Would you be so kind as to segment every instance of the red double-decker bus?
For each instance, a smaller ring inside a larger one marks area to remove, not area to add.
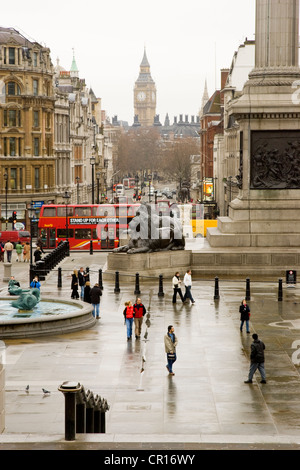
[[[90,249],[90,243],[92,239],[93,250],[111,250],[119,246],[122,233],[125,239],[130,221],[135,217],[140,204],[113,204],[91,205],[44,205],[41,209],[39,221],[39,236],[42,240],[43,244],[46,249],[53,249],[57,247],[60,242],[68,239],[70,244],[70,250],[86,251]]]

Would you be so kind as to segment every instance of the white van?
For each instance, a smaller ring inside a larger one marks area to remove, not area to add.
[[[125,196],[125,188],[123,184],[120,184],[116,185],[116,197]]]

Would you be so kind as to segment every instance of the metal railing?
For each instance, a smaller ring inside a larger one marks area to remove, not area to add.
[[[46,276],[66,257],[70,255],[69,241],[65,240],[60,244],[52,251],[44,256],[42,260],[38,261],[35,265],[30,265],[30,283],[34,278],[36,276],[38,276],[40,281],[45,280]]]
[[[89,390],[86,392],[83,386],[78,383],[69,382],[65,382],[57,389],[64,394],[65,400],[65,441],[74,441],[76,438],[76,434],[102,434],[106,433],[106,414],[110,408],[106,400],[97,395],[96,396]]]

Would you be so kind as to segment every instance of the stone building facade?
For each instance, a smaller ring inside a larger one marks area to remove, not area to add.
[[[74,56],[70,70],[65,70],[57,63],[55,68],[51,62],[50,49],[29,40],[13,28],[0,28],[0,192],[1,200],[0,207],[2,222],[9,230],[12,226],[6,223],[13,211],[17,211],[17,220],[29,229],[28,209],[32,203],[38,208],[43,204],[52,203],[66,203],[65,192],[69,193],[68,203],[83,203],[102,202],[98,194],[105,194],[107,161],[111,153],[111,145],[108,138],[104,135],[101,119],[101,101],[79,76],[77,65]]]
[[[52,81],[53,69],[50,56],[50,50],[35,42],[30,41],[13,28],[0,28],[0,187],[1,195],[7,196],[7,204],[1,200],[1,208],[2,216],[7,219],[12,211],[16,209],[18,219],[26,220],[26,209],[32,200],[45,201],[52,200],[56,195],[55,172],[55,159],[53,154],[54,134],[54,112],[55,100]]]

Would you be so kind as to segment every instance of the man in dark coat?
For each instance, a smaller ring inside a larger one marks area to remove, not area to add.
[[[84,289],[86,282],[88,279],[88,274],[85,272],[83,267],[82,266],[78,272],[78,280],[80,288],[80,295],[82,301],[84,298]]]
[[[240,326],[240,330],[242,333],[244,323],[246,322],[246,331],[249,335],[250,333],[249,325],[250,313],[250,309],[246,302],[246,300],[243,300],[239,310],[240,316],[240,322],[241,320]]]
[[[91,302],[93,306],[93,315],[96,319],[100,319],[99,313],[100,307],[100,297],[102,296],[102,292],[100,288],[98,283],[96,283],[94,287],[91,289],[90,294]]]
[[[264,354],[265,346],[263,342],[259,340],[257,334],[253,334],[252,337],[254,341],[251,346],[251,351],[250,358],[251,362],[250,367],[248,379],[245,383],[251,384],[255,372],[258,369],[261,375],[261,383],[264,384],[266,383],[266,375],[264,367],[265,358]]]

